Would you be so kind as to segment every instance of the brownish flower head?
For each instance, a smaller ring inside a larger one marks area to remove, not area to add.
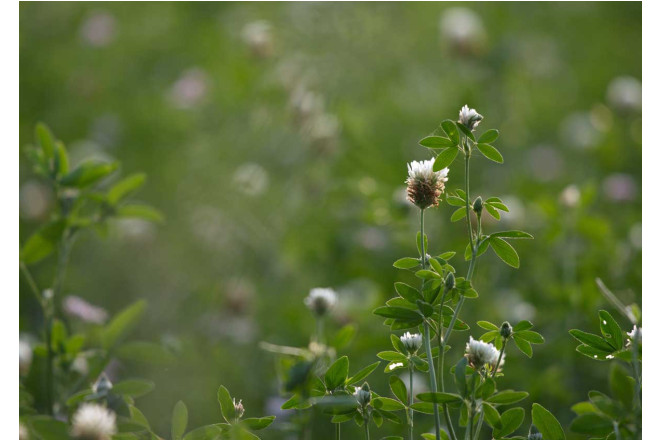
[[[407,187],[407,199],[421,209],[424,209],[433,206],[438,206],[439,198],[444,190],[449,170],[445,168],[437,172],[433,172],[434,159],[425,161],[414,161],[408,164],[408,177],[406,181]]]

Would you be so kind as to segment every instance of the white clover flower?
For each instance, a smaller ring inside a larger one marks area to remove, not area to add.
[[[403,345],[408,352],[408,353],[412,355],[418,351],[422,344],[422,334],[412,334],[409,332],[405,332],[400,338]]]
[[[642,343],[642,329],[640,326],[639,328],[635,325],[634,325],[632,330],[631,331],[626,333],[631,341],[637,337],[639,345],[640,344]]]
[[[115,413],[100,405],[91,403],[85,403],[79,407],[73,416],[71,433],[74,438],[78,440],[110,440],[112,436],[116,433],[116,417]]]
[[[304,300],[305,305],[313,312],[318,315],[321,316],[325,315],[329,310],[333,308],[337,301],[337,294],[332,288],[314,288]]]
[[[483,120],[483,116],[478,113],[475,109],[471,109],[465,104],[459,112],[459,122],[466,127],[471,131],[474,131],[479,124]]]
[[[397,362],[389,365],[389,370],[392,371],[396,369],[397,368],[402,367],[405,365],[401,362]]]
[[[470,339],[466,346],[466,355],[471,365],[478,369],[487,364],[494,366],[497,362],[500,353],[493,344],[483,342],[479,340],[474,340],[470,335]]]
[[[408,178],[406,179],[407,189],[407,199],[421,209],[427,208],[431,206],[438,206],[438,200],[445,187],[445,182],[447,182],[449,169],[445,168],[436,172],[433,171],[433,166],[436,158],[424,161],[414,161],[407,164],[408,172]]]
[[[240,399],[237,403],[235,398],[233,398],[233,402],[234,408],[235,409],[236,419],[240,419],[244,414],[245,410],[241,400]]]

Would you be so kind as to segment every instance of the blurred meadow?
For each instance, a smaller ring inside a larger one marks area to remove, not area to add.
[[[219,415],[215,393],[221,382],[243,399],[247,413],[279,416],[264,438],[288,438],[274,356],[260,349],[259,341],[305,347],[315,323],[302,301],[312,287],[332,286],[340,295],[327,331],[352,322],[359,328],[355,340],[340,354],[348,354],[355,369],[371,363],[389,343],[389,329],[370,311],[393,295],[392,283],[410,276],[391,267],[396,258],[413,254],[419,212],[405,200],[406,162],[431,157],[417,142],[448,118],[456,119],[463,103],[484,114],[483,128],[499,127],[504,164],[486,167],[483,156],[473,161],[473,191],[484,196],[500,195],[512,210],[500,220],[507,228],[528,230],[536,238],[518,245],[522,263],[518,271],[499,263],[490,251],[482,258],[474,282],[483,300],[466,304],[461,318],[474,328],[455,337],[457,346],[480,333],[475,318],[487,316],[491,322],[531,320],[546,339],[530,361],[517,351],[507,355],[503,386],[529,390],[528,406],[539,401],[567,426],[573,416],[569,408],[593,388],[604,388],[609,369],[576,353],[569,328],[595,329],[598,308],[615,311],[599,292],[593,279],[599,277],[625,301],[641,303],[641,3],[32,3],[20,4],[20,148],[33,142],[35,124],[43,120],[69,147],[72,163],[89,156],[121,160],[124,172],[145,171],[149,179],[137,197],[157,207],[167,219],[160,226],[132,219],[113,222],[104,237],[87,231],[73,250],[63,294],[80,297],[112,314],[141,297],[148,301],[147,312],[134,333],[135,339],[159,342],[172,356],[155,363],[115,360],[109,371],[111,378],[149,377],[157,389],[138,402],[156,430],[167,433],[172,405],[181,398],[188,404],[192,426],[216,421]],[[53,210],[53,196],[20,157],[20,242],[24,241]],[[462,254],[466,244],[464,223],[450,223],[451,208],[445,203],[427,213],[427,233],[433,247]],[[21,277],[20,338],[35,339],[42,320],[38,305]],[[55,270],[51,258],[34,267],[35,278],[46,284]],[[447,187],[451,192],[464,176],[459,160],[451,167]],[[313,438],[328,438],[327,417],[318,416]],[[374,390],[388,388],[382,368],[369,379]],[[403,433],[404,427],[387,426],[381,433]],[[452,350],[452,366],[462,350]],[[417,422],[432,427],[431,416]],[[456,257],[457,270],[466,264]]]

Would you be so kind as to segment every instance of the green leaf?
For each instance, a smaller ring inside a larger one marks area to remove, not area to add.
[[[487,401],[494,404],[503,404],[505,405],[515,403],[524,399],[528,396],[527,392],[522,391],[504,390],[493,395],[488,398]]]
[[[404,404],[394,399],[385,397],[378,397],[373,400],[373,406],[378,409],[386,411],[396,411],[405,409],[406,407]],[[390,377],[396,377],[395,375]]]
[[[486,131],[478,138],[478,143],[484,143],[488,144],[494,142],[499,136],[499,131],[495,129],[490,129]]]
[[[129,405],[129,410],[130,416],[130,420],[142,426],[147,429],[150,429],[150,425],[146,417],[138,408],[133,405]]]
[[[429,136],[419,141],[419,144],[425,147],[434,149],[447,148],[455,146],[455,144],[449,139],[444,137],[436,136]]]
[[[340,329],[335,335],[332,341],[332,346],[336,349],[340,349],[348,346],[353,339],[356,333],[356,327],[351,324],[347,324]]]
[[[497,237],[515,239],[533,239],[532,235],[526,232],[517,230],[511,230],[509,231],[503,231],[497,232],[490,234],[490,237]]]
[[[583,345],[576,346],[576,351],[592,359],[601,361],[605,361],[609,359],[608,356],[611,356],[612,351],[603,351],[587,345]]]
[[[267,417],[255,418],[249,418],[243,419],[241,423],[249,429],[254,430],[260,430],[264,429],[273,423],[276,417],[274,416],[265,416]]]
[[[632,408],[634,396],[634,381],[629,378],[625,369],[617,363],[613,363],[610,372],[609,381],[610,389],[614,398],[621,402],[626,408]]]
[[[507,242],[497,237],[491,237],[489,241],[491,247],[500,258],[503,261],[507,264],[515,268],[518,268],[520,264],[519,257],[517,253],[513,247]]]
[[[454,212],[451,217],[451,222],[455,222],[460,220],[465,217],[466,217],[467,211],[465,206],[459,208],[455,211]]]
[[[479,245],[477,252],[477,257],[481,255],[488,249],[490,241],[490,237],[487,237],[480,242]],[[472,252],[469,242],[466,247],[465,254],[465,261],[467,261],[471,260],[472,256]]]
[[[328,369],[325,374],[325,384],[327,389],[331,391],[336,389],[336,388],[345,384],[348,376],[349,364],[349,360],[347,356],[342,356],[333,363]]]
[[[20,252],[20,260],[26,264],[32,264],[38,262],[52,253],[56,249],[57,244],[65,229],[66,225],[65,220],[61,219],[49,223],[37,230],[25,243]]]
[[[163,215],[157,210],[149,205],[141,204],[126,204],[117,208],[117,216],[125,218],[138,218],[156,223],[163,223],[164,219]]]
[[[532,407],[532,421],[542,435],[544,440],[565,440],[565,434],[558,420],[546,409],[538,403],[534,403]]]
[[[175,405],[173,411],[171,432],[173,440],[177,440],[181,439],[185,432],[187,426],[188,420],[188,411],[186,406],[183,401],[178,401]]]
[[[420,412],[426,414],[434,414],[434,406],[432,403],[422,402],[416,402],[411,405],[411,408],[415,411]]]
[[[384,360],[391,362],[401,362],[407,359],[407,356],[401,353],[394,351],[382,351],[377,354],[377,357]]]
[[[421,393],[416,395],[417,399],[426,402],[442,404],[447,403],[452,403],[461,401],[462,399],[461,395],[451,393],[439,392],[434,393],[432,392],[427,392],[425,393]]]
[[[455,366],[454,374],[457,387],[461,396],[465,396],[467,391],[467,386],[465,377],[467,364],[467,358],[463,356]]]
[[[499,202],[485,202],[485,204],[486,204],[493,208],[507,212],[509,212],[509,208],[503,203]],[[523,238],[527,238],[529,237],[525,237]]]
[[[141,187],[146,182],[146,175],[143,173],[136,173],[121,180],[110,188],[107,195],[108,201],[111,205],[115,205],[127,196]]]
[[[489,214],[494,218],[499,221],[501,218],[501,216],[499,212],[489,203],[485,204],[484,203],[484,207]]]
[[[606,436],[612,432],[613,432],[612,422],[607,418],[595,413],[580,414],[576,419],[574,419],[570,426],[571,431],[581,434],[585,434],[601,436]],[[545,440],[545,433],[544,438]]]
[[[221,407],[221,411],[224,418],[228,423],[232,423],[236,417],[236,413],[234,404],[230,394],[226,387],[221,385],[218,390],[217,397],[219,403]]]
[[[466,126],[459,122],[457,122],[456,125],[463,133],[466,136],[471,140],[474,142],[476,142],[474,135]]]
[[[608,312],[604,310],[599,310],[599,316],[601,333],[605,338],[612,346],[618,350],[623,349],[623,340],[622,331],[619,325],[614,319]]]
[[[597,349],[601,351],[610,352],[614,351],[614,347],[609,344],[605,339],[597,335],[585,332],[578,329],[573,329],[568,332],[570,333],[575,339],[584,344]]]
[[[223,435],[223,431],[219,426],[213,425],[206,425],[193,430],[187,434],[185,436],[183,440],[215,440],[219,439]]]
[[[502,413],[501,418],[501,423],[502,427],[498,429],[494,432],[494,437],[499,438],[508,435],[514,432],[523,422],[525,417],[525,413],[523,408],[512,408]]]
[[[401,269],[409,269],[414,268],[420,265],[420,260],[416,258],[406,257],[407,258],[402,258],[394,262],[393,266],[396,268]]]
[[[390,338],[393,346],[397,352],[402,353],[402,354],[407,352],[403,344],[400,339],[400,338],[393,334],[390,334]]]
[[[106,350],[111,348],[132,330],[137,324],[144,312],[146,307],[146,300],[139,300],[118,313],[107,326],[103,329],[103,346]]]
[[[488,330],[490,330],[499,331],[499,327],[494,324],[487,321],[479,321],[478,320],[477,325],[483,329]]]
[[[69,171],[69,163],[68,154],[66,148],[63,143],[59,141],[55,143],[55,168],[58,176],[66,175]]]
[[[497,149],[491,145],[486,143],[477,143],[477,147],[482,154],[487,158],[497,163],[503,163],[503,157]]]
[[[499,336],[499,330],[495,330],[484,333],[479,339],[484,342],[490,342]]]
[[[73,170],[65,175],[60,180],[60,184],[64,186],[71,187],[83,188],[93,184],[112,173],[117,169],[118,165],[117,163],[109,163],[91,160],[89,160],[81,164]]]
[[[450,166],[453,162],[458,154],[459,151],[457,147],[453,147],[440,151],[436,157],[433,166],[433,171],[439,171],[445,168]]]
[[[70,440],[69,431],[68,427],[66,423],[47,416],[36,416],[31,418],[30,419],[30,427],[44,440]]]
[[[35,132],[35,136],[38,142],[41,147],[45,157],[49,159],[54,157],[55,147],[55,140],[53,135],[49,128],[45,124],[40,122],[36,125]]]
[[[499,412],[490,404],[484,402],[483,404],[484,417],[486,421],[491,427],[496,429],[502,426]]]
[[[138,379],[131,379],[122,381],[113,385],[112,390],[113,393],[118,395],[134,397],[134,398],[142,396],[149,393],[155,388],[155,384],[150,381]]]
[[[518,348],[526,355],[531,358],[533,353],[533,351],[530,342],[529,342],[523,338],[520,337],[517,332],[514,332],[513,337],[515,343]]]
[[[406,402],[408,398],[408,394],[406,386],[404,382],[398,376],[392,375],[389,379],[389,386],[393,394],[402,402]]]
[[[446,200],[449,205],[458,207],[465,206],[465,201],[462,199],[458,197],[452,196],[447,196]]]
[[[408,309],[400,307],[389,307],[385,306],[376,308],[373,312],[374,314],[388,318],[392,318],[406,320],[415,320],[421,317],[418,312]]]
[[[380,365],[380,360],[358,371],[355,375],[348,379],[347,384],[349,385],[353,385],[364,380],[366,378]]]
[[[542,335],[538,333],[533,331],[526,330],[524,331],[515,332],[515,333],[518,337],[523,339],[531,343],[535,344],[539,344],[544,343],[544,339]]]
[[[421,233],[417,231],[416,240],[417,248],[420,255],[422,255],[421,246]],[[425,251],[428,251],[429,247],[428,246],[428,237],[425,233],[424,236],[424,247]]]
[[[453,143],[454,145],[458,145],[460,140],[459,134],[457,128],[453,120],[445,120],[441,123],[441,127],[448,137]]]
[[[417,305],[421,313],[426,317],[430,317],[432,316],[434,312],[434,308],[429,304],[421,300],[417,300]]]
[[[419,278],[428,280],[441,279],[443,278],[438,274],[430,270],[423,269],[416,272],[415,271],[415,275]]]
[[[522,320],[514,326],[513,327],[514,332],[522,331],[530,329],[534,326],[533,325],[532,323],[526,320]]]

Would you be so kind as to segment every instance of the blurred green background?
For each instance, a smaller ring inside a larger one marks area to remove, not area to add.
[[[158,432],[167,433],[173,403],[182,398],[190,408],[192,426],[219,421],[216,388],[223,383],[245,403],[248,416],[276,414],[279,419],[263,436],[286,439],[273,355],[258,349],[259,340],[304,347],[315,323],[302,301],[311,287],[331,286],[340,293],[329,330],[353,321],[360,329],[348,351],[353,371],[375,361],[375,354],[389,346],[389,330],[370,310],[395,294],[391,283],[409,276],[391,267],[396,258],[414,255],[419,212],[403,199],[406,162],[430,157],[417,142],[467,103],[486,117],[479,128],[499,128],[503,166],[479,157],[473,163],[472,194],[502,197],[513,211],[485,228],[521,228],[537,238],[517,245],[522,263],[518,271],[503,265],[490,251],[480,260],[474,281],[481,299],[468,302],[461,317],[474,329],[454,334],[450,362],[456,362],[469,335],[481,335],[475,321],[531,320],[546,338],[531,361],[513,349],[508,354],[501,388],[529,390],[528,408],[535,400],[553,411],[566,426],[571,419],[570,406],[595,388],[606,389],[607,366],[578,355],[568,329],[596,330],[598,307],[614,311],[598,292],[593,278],[600,277],[628,303],[641,301],[641,3],[147,3],[21,3],[20,8],[20,146],[33,142],[34,123],[42,120],[67,144],[74,161],[87,156],[115,158],[123,162],[123,173],[145,170],[150,179],[138,197],[161,209],[168,221],[159,227],[135,220],[116,222],[105,239],[88,233],[75,247],[64,290],[114,313],[140,297],[149,300],[148,313],[136,332],[137,339],[160,341],[176,354],[176,362],[158,366],[116,363],[111,371],[115,378],[148,377],[156,381],[156,391],[137,401]],[[20,158],[20,243],[50,214],[52,197]],[[465,250],[465,224],[449,222],[451,209],[445,203],[426,216],[432,253]],[[42,324],[38,307],[21,279],[20,334],[28,338]],[[462,186],[462,164],[457,160],[449,174],[448,191]],[[35,267],[36,276],[46,284],[53,272],[52,258]],[[369,379],[376,392],[386,393],[386,375],[380,370]],[[326,438],[328,421],[319,417],[313,438]],[[431,428],[431,416],[416,423]],[[390,426],[378,434],[402,432]]]

